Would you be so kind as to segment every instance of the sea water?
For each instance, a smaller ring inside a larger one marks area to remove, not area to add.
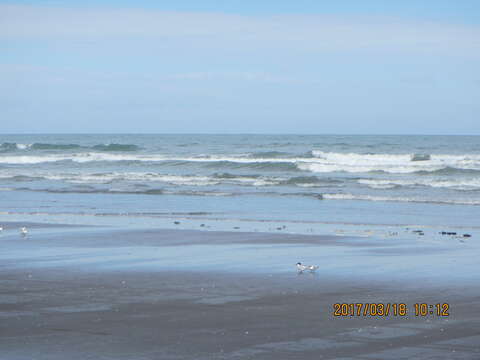
[[[18,221],[125,226],[172,227],[217,230],[312,232],[348,231],[350,226],[371,226],[395,227],[418,226],[474,229],[480,226],[480,136],[379,136],[303,135],[86,135],[0,135],[0,221]]]

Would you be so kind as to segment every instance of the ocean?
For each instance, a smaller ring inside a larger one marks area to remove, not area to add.
[[[480,136],[379,136],[305,135],[86,135],[0,135],[0,221],[50,222],[129,227],[146,227],[246,231],[282,231],[294,233],[314,233],[385,227],[426,226],[477,229],[480,216]]]

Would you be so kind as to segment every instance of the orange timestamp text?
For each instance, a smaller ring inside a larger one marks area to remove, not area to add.
[[[438,316],[445,317],[450,315],[449,312],[450,307],[448,303],[439,303],[435,304],[421,303],[416,303],[410,307],[405,303],[335,303],[333,306],[333,317],[352,317],[357,316],[370,317],[374,316],[378,317],[397,316],[407,316],[411,315],[418,316]]]

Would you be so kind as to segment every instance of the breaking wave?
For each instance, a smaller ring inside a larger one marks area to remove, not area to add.
[[[392,173],[433,173],[447,169],[480,171],[480,154],[474,154],[455,155],[445,154],[428,155],[410,154],[370,154],[348,153],[332,153],[314,150],[312,153],[319,161],[299,164],[299,168],[303,170],[321,173],[328,172],[369,173],[367,172]]]
[[[209,155],[184,157],[158,154],[130,154],[108,153],[108,151],[134,151],[134,145],[128,145],[110,144],[101,148],[106,152],[84,152],[69,154],[18,155],[0,156],[0,163],[7,164],[32,164],[52,162],[69,161],[81,163],[94,162],[148,162],[157,163],[176,162],[180,165],[190,165],[194,163],[211,168],[229,168],[233,169],[244,168],[278,171],[299,171],[317,173],[343,172],[348,173],[366,173],[370,172],[383,173],[391,173],[444,174],[460,171],[480,172],[480,155],[476,154],[454,155],[431,155],[429,160],[423,160],[411,161],[412,155],[406,154],[369,154],[347,153],[332,153],[317,151],[312,151],[313,157],[252,157],[248,155],[237,156],[233,155]]]
[[[0,144],[0,152],[7,152],[19,150],[23,148],[27,148],[28,145],[22,144],[13,143],[7,142],[3,142],[5,143]]]
[[[277,185],[284,182],[284,178],[278,178],[255,175],[235,175],[226,173],[222,174],[215,174],[212,176],[188,175],[181,175],[165,174],[146,172],[112,172],[108,173],[84,173],[77,174],[73,173],[67,174],[60,174],[40,173],[33,175],[26,175],[0,174],[0,180],[18,182],[28,182],[42,180],[46,180],[61,181],[76,184],[111,184],[117,182],[137,182],[144,186],[151,183],[164,183],[169,185],[182,186],[211,186],[220,185],[259,186]]]

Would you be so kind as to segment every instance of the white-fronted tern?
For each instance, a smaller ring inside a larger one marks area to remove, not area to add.
[[[320,267],[316,265],[304,265],[300,262],[299,261],[296,265],[297,269],[299,273],[303,273],[302,272],[307,270],[311,272],[314,272]]]

